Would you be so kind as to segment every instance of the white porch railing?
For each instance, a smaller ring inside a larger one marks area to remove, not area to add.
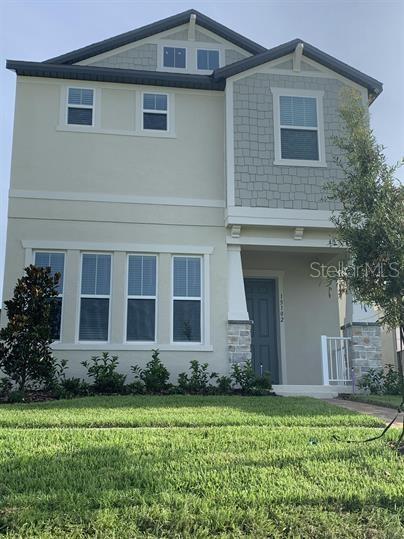
[[[323,335],[321,336],[322,356],[323,378],[323,385],[347,385],[352,383],[352,365],[349,352],[349,344],[350,338],[346,337],[330,337]]]

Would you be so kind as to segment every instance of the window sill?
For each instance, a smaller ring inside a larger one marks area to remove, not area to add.
[[[150,351],[154,348],[157,348],[161,351],[172,351],[195,352],[213,352],[213,346],[200,344],[191,345],[163,344],[151,343],[147,344],[143,343],[134,344],[122,343],[105,343],[95,342],[93,343],[55,343],[51,346],[53,350],[64,350],[69,351],[88,350],[111,351],[131,351],[135,350],[142,351]]]
[[[300,160],[286,159],[278,159],[274,160],[273,164],[277,166],[283,166],[304,167],[314,167],[327,168],[327,163],[323,161]]]
[[[56,131],[63,132],[88,133],[94,134],[109,135],[129,136],[136,137],[145,137],[168,138],[176,138],[176,133],[168,131],[148,130],[137,131],[104,129],[88,126],[60,125],[56,127]]]

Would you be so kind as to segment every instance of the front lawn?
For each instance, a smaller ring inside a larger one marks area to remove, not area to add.
[[[356,395],[350,395],[348,400],[352,400],[365,403],[396,409],[398,409],[402,399],[402,397],[395,395],[372,395],[358,394]]]
[[[278,538],[401,538],[404,534],[404,461],[388,447],[386,440],[357,445],[334,441],[333,435],[361,439],[375,432],[381,426],[378,420],[310,399],[262,397],[192,397],[188,396],[142,397],[98,397],[38,404],[0,407],[0,532],[9,538],[95,538],[121,539],[142,537],[197,538],[223,537]]]

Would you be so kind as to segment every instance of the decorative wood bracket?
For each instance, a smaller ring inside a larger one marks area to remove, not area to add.
[[[196,13],[195,15],[194,13],[190,15],[190,18],[188,30],[188,40],[193,41],[195,41],[195,29],[196,17]]]
[[[301,59],[303,54],[304,44],[300,42],[296,46],[293,56],[293,71],[298,72],[300,72],[301,68]]]
[[[294,239],[297,240],[302,240],[303,238],[304,231],[304,227],[296,227],[294,233]]]
[[[234,238],[240,238],[241,230],[241,225],[233,225],[231,228],[231,237]]]

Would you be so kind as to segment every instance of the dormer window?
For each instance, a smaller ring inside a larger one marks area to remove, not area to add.
[[[163,67],[173,68],[186,69],[186,48],[176,47],[164,47],[163,52]]]
[[[219,67],[219,50],[201,49],[197,49],[197,66],[198,70],[213,70]]]
[[[72,125],[79,125],[94,126],[94,90],[86,88],[68,88],[68,95],[67,118],[67,124]]]

